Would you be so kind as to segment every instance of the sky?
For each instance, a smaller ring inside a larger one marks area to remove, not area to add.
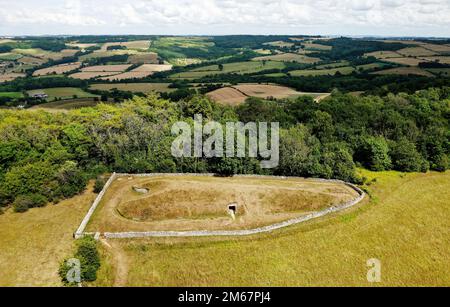
[[[237,34],[336,35],[369,36],[405,36],[450,37],[450,0],[38,0],[0,0],[0,36],[32,35],[107,34],[150,34],[173,35],[218,35]]]

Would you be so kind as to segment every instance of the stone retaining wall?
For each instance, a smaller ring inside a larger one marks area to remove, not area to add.
[[[104,237],[113,239],[130,238],[161,237],[196,237],[219,236],[245,236],[271,232],[275,230],[302,223],[333,213],[341,211],[352,207],[361,202],[366,196],[365,192],[355,185],[339,180],[333,180],[297,177],[269,176],[259,175],[237,175],[233,177],[244,178],[291,179],[299,179],[323,182],[331,182],[344,184],[355,190],[360,196],[346,203],[293,219],[267,226],[248,230],[220,231],[210,231],[206,230],[192,231],[162,231],[140,232],[127,232],[111,233],[107,232],[103,234]],[[127,174],[118,174],[114,173],[108,181],[104,188],[97,198],[75,234],[75,237],[78,238],[84,235],[84,231],[91,217],[101,200],[106,191],[114,180],[119,177],[160,177],[183,176],[217,176],[214,174]]]

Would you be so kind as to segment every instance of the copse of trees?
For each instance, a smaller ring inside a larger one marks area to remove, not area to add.
[[[9,110],[0,110],[0,202],[1,206],[12,205],[19,212],[70,197],[82,191],[88,178],[96,179],[101,174],[114,171],[135,173],[158,172],[214,172],[226,175],[241,173],[248,174],[270,174],[327,178],[336,178],[354,182],[361,182],[356,170],[358,166],[377,171],[392,169],[405,172],[434,170],[443,171],[449,169],[450,141],[450,88],[424,90],[413,94],[358,97],[342,94],[337,91],[319,104],[310,97],[300,97],[295,100],[270,101],[253,98],[238,107],[225,106],[214,103],[202,95],[194,94],[177,102],[155,96],[136,96],[122,104],[100,104],[94,107],[55,114]],[[171,146],[175,137],[171,134],[172,124],[181,120],[192,123],[194,114],[202,114],[205,119],[221,122],[281,122],[280,162],[278,168],[262,171],[256,158],[174,158],[171,153]],[[100,190],[104,181],[99,179],[95,189]]]

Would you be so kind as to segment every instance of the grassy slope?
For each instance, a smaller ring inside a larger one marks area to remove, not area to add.
[[[74,243],[72,236],[89,207],[95,197],[90,186],[89,190],[83,194],[62,202],[56,206],[50,205],[44,208],[38,208],[22,214],[16,214],[10,210],[0,216],[0,286],[17,286],[21,285],[36,286],[49,286],[60,285],[60,280],[57,274],[59,263],[70,254]]]
[[[130,266],[127,285],[178,286],[250,286],[346,285],[371,286],[366,280],[367,269],[366,260],[377,257],[382,263],[382,285],[450,285],[448,266],[450,259],[450,236],[448,200],[450,196],[450,172],[443,174],[409,174],[403,178],[397,172],[377,173],[364,172],[367,177],[379,179],[370,187],[374,198],[367,204],[351,211],[263,236],[241,239],[148,239],[124,241],[114,241],[115,246],[121,246],[128,258],[127,262]],[[103,283],[112,283],[109,277],[101,277]]]

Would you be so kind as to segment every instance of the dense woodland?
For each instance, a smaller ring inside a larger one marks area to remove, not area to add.
[[[433,88],[412,94],[358,97],[334,91],[332,95],[318,104],[308,97],[301,97],[296,100],[271,101],[252,98],[242,105],[235,107],[219,105],[200,95],[177,101],[164,100],[154,95],[134,98],[119,105],[101,104],[95,107],[59,113],[49,113],[42,111],[0,110],[0,204],[4,206],[11,205],[19,212],[70,197],[85,189],[87,180],[108,172],[215,172],[225,175],[240,173],[251,174],[268,174],[330,178],[336,178],[359,183],[366,179],[357,176],[356,167],[363,167],[377,171],[392,169],[407,172],[444,171],[449,168],[450,148],[450,87]],[[271,170],[261,170],[258,161],[252,158],[178,159],[172,157],[170,149],[175,136],[170,133],[172,124],[180,120],[192,121],[194,114],[202,114],[206,118],[224,123],[230,121],[280,122],[282,127],[280,150],[281,160],[278,168]]]

